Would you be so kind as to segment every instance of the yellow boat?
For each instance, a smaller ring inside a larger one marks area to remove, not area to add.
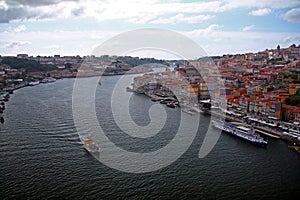
[[[300,154],[300,147],[295,145],[293,146],[288,146],[288,147],[293,149],[298,153]]]
[[[96,154],[100,152],[100,148],[95,144],[92,138],[89,138],[85,139],[83,146],[84,146],[84,147],[88,152]]]

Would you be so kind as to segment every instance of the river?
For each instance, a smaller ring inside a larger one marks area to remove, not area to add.
[[[300,195],[300,155],[288,148],[289,144],[284,141],[268,138],[269,143],[266,149],[260,148],[223,133],[210,153],[202,159],[198,155],[210,120],[210,116],[201,116],[197,133],[187,150],[174,162],[160,169],[144,173],[129,173],[112,168],[100,162],[84,150],[75,127],[72,110],[72,92],[75,79],[64,79],[48,84],[42,84],[32,87],[27,87],[17,90],[6,104],[5,116],[5,123],[0,126],[0,199],[149,199],[287,199]],[[179,108],[175,109],[164,107],[168,118],[162,130],[155,136],[143,139],[131,137],[122,133],[112,118],[110,96],[116,82],[121,76],[109,76],[101,78],[101,86],[97,86],[95,106],[97,116],[103,130],[107,132],[107,137],[113,142],[128,151],[141,153],[155,151],[169,144],[176,134],[181,117],[181,112]],[[148,110],[155,102],[142,95],[133,94],[130,100],[130,113],[134,121],[141,126],[146,126],[150,121]],[[111,151],[110,155],[112,160],[119,158],[115,151]]]

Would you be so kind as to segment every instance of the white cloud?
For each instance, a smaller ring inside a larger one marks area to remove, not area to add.
[[[20,50],[25,50],[30,54],[47,54],[58,51],[63,55],[89,54],[95,45],[119,33],[118,31],[104,31],[107,28],[111,28],[125,31],[125,29],[136,28],[132,24],[125,28],[123,22],[129,22],[135,24],[154,24],[199,23],[212,18],[220,12],[228,12],[224,14],[241,9],[246,13],[250,11],[249,15],[260,16],[271,12],[275,13],[278,9],[286,8],[290,9],[286,14],[281,17],[288,21],[300,22],[299,15],[299,10],[300,0],[292,0],[221,0],[185,2],[177,0],[149,0],[145,1],[135,0],[116,0],[112,1],[92,0],[65,1],[53,0],[38,1],[32,0],[16,0],[6,1],[0,0],[0,22],[33,20],[56,19],[68,18],[69,19],[79,18],[96,19],[100,21],[108,21],[109,26],[105,26],[101,27],[103,31],[64,31],[48,32],[44,28],[43,32],[28,32],[25,27],[15,27],[14,23],[7,31],[0,33],[0,42],[1,54],[5,54],[11,52],[20,46]],[[283,41],[281,45],[286,44],[299,43],[299,33],[274,33],[270,32],[266,33],[253,31],[254,25],[249,24],[248,26],[240,27],[240,31],[235,32],[223,31],[221,26],[216,24],[212,24],[206,28],[183,32],[185,34],[208,48],[209,53],[243,52],[246,50],[256,49],[260,50],[273,47],[273,43],[279,43]],[[121,24],[120,29],[114,25],[115,19]],[[26,42],[10,42],[13,41],[23,41],[26,40],[30,45],[26,46]],[[173,27],[182,30],[185,26],[175,26]],[[35,23],[37,29],[40,23]],[[65,21],[61,25],[63,30]],[[58,19],[55,23],[61,23]],[[246,31],[252,30],[251,33]]]
[[[100,43],[120,33],[119,31],[89,31],[84,30],[80,31],[42,31],[44,32],[37,31],[25,32],[21,32],[17,34],[11,34],[11,32],[4,32],[0,33],[0,39],[1,37],[0,46],[0,51],[2,55],[14,55],[21,50],[29,54],[34,55],[53,55],[57,52],[62,55],[87,55],[91,53],[95,45]]]
[[[200,23],[207,20],[211,19],[215,16],[209,15],[201,15],[191,16],[187,17],[180,13],[172,17],[168,18],[161,18],[151,21],[151,23],[156,24],[174,24],[182,22],[185,23],[191,24]]]
[[[252,25],[248,25],[250,26],[246,26],[241,30],[244,31],[248,31],[254,28],[256,26]]]
[[[113,19],[125,19],[130,22],[137,24],[143,24],[152,21],[156,18],[162,16],[175,14],[180,13],[189,14],[213,12],[222,4],[218,1],[208,2],[203,2],[181,3],[177,2],[169,1],[162,3],[157,0],[143,1],[132,0],[126,1],[122,1],[118,0],[116,1],[109,1],[106,3],[101,4],[101,10],[102,11],[97,10],[100,6],[96,5],[86,4],[84,10],[86,10],[85,15],[87,17],[92,17],[102,21],[102,20]],[[192,17],[185,20],[194,21],[198,19]]]
[[[300,22],[300,8],[294,8],[296,9],[292,9],[285,13],[283,17],[286,20],[290,22]]]
[[[4,2],[7,2],[5,3],[11,6],[29,6],[27,5],[34,6],[46,5],[57,4],[58,2],[65,1],[78,1],[76,0],[4,0]]]
[[[5,10],[5,12],[8,8],[8,6],[5,1],[0,1],[0,10]]]
[[[287,36],[284,40],[283,39],[284,43],[289,44],[300,44],[300,36]]]
[[[157,17],[156,15],[152,14],[140,14],[134,17],[132,17],[129,19],[127,21],[134,24],[144,24],[152,20]]]
[[[16,48],[16,49],[22,46],[27,45],[32,43],[28,41],[13,41],[15,42],[11,42],[3,46],[8,49],[12,48]]]
[[[254,10],[250,12],[249,11],[249,15],[256,16],[262,16],[270,14],[272,11],[271,9],[267,8],[261,8],[263,9]]]
[[[219,0],[205,1],[185,2],[169,0],[170,1],[160,0],[150,0],[146,1],[134,0],[116,0],[112,1],[94,0],[74,0],[60,1],[56,0],[36,1],[32,0],[28,1],[22,0],[18,0],[10,1],[1,1],[0,7],[6,8],[4,9],[0,10],[0,22],[8,22],[14,20],[29,20],[52,19],[63,18],[86,17],[94,18],[103,21],[103,20],[124,19],[130,22],[141,24],[146,23],[156,18],[160,17],[164,19],[166,15],[169,15],[181,13],[185,15],[188,14],[198,14],[200,19],[202,15],[206,15],[220,12],[229,11],[233,9],[259,9],[253,11],[253,15],[260,15],[268,13],[273,9],[290,8],[300,5],[300,0],[249,0],[245,1],[239,0]],[[199,19],[191,17],[188,21],[193,23]]]
[[[14,29],[14,32],[18,32],[16,33],[24,31],[28,28],[24,25],[20,25]]]
[[[267,48],[275,48],[279,44],[284,47],[285,46],[287,47],[293,43],[298,44],[299,42],[299,33],[275,32],[260,32],[228,31],[223,31],[218,25],[214,25],[203,29],[196,29],[192,31],[185,31],[181,33],[191,38],[201,46],[206,48],[204,48],[208,55],[220,55],[228,53],[234,54],[235,53],[239,53],[254,52],[261,51]]]
[[[220,26],[216,24],[213,24],[207,27],[208,28],[200,29],[196,29],[192,31],[189,31],[185,32],[189,37],[194,38],[192,37],[206,36],[211,35],[220,28]]]
[[[222,5],[221,10],[226,11],[234,9],[243,8],[247,9],[256,8],[265,8],[278,9],[295,7],[300,5],[300,1],[298,0],[224,0]]]
[[[51,49],[57,49],[61,48],[61,46],[56,44],[51,44],[53,45],[50,45],[46,48]]]
[[[17,34],[5,33],[0,33],[1,43],[0,50],[3,55],[14,55],[20,51],[25,52],[31,55],[53,55],[58,53],[62,55],[89,55],[94,49],[94,48],[106,40],[120,33],[119,31],[59,31],[53,32],[21,32]],[[221,55],[227,53],[241,53],[253,51],[260,51],[269,48],[275,48],[279,43],[281,47],[288,46],[294,43],[297,44],[300,42],[299,37],[299,33],[277,32],[260,32],[228,31],[222,30],[222,26],[215,24],[213,24],[205,28],[179,32],[195,41],[196,43],[205,48],[206,52],[210,55]]]

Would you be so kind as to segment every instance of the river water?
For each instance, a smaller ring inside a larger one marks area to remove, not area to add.
[[[300,194],[300,156],[288,148],[289,144],[284,141],[268,138],[269,143],[266,149],[257,147],[223,133],[217,143],[209,154],[203,158],[199,158],[198,154],[210,120],[210,116],[201,116],[197,133],[191,144],[179,159],[163,168],[145,173],[129,173],[114,169],[100,162],[83,149],[74,123],[72,111],[72,92],[75,79],[63,79],[54,83],[42,84],[32,87],[28,87],[15,91],[7,104],[4,115],[5,123],[0,126],[0,199],[149,199],[282,199],[287,199]],[[169,144],[175,136],[182,115],[179,107],[175,109],[164,107],[168,118],[163,128],[156,136],[144,139],[131,137],[122,133],[112,118],[110,96],[116,82],[120,77],[115,76],[101,78],[101,86],[97,86],[95,108],[99,122],[110,140],[127,151],[144,153],[157,150]],[[130,113],[134,121],[141,126],[146,126],[150,121],[148,113],[149,108],[156,103],[142,95],[133,94],[130,100]],[[111,160],[118,158],[115,151],[111,151]]]

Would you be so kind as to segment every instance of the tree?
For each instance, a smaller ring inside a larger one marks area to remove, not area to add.
[[[66,69],[70,69],[72,65],[71,63],[66,63],[65,66]]]
[[[10,66],[15,69],[21,69],[21,68],[25,69],[25,70],[30,72],[41,71],[49,71],[55,69],[56,69],[56,67],[52,65],[43,65],[36,61],[35,60],[21,59],[14,57],[4,57],[2,61],[1,60],[1,64],[6,64]]]
[[[21,79],[22,77],[23,76],[19,73],[18,73],[13,77],[16,79]]]
[[[284,102],[288,105],[296,106],[300,106],[300,94],[298,93],[296,94],[291,96],[287,98],[286,98]]]

